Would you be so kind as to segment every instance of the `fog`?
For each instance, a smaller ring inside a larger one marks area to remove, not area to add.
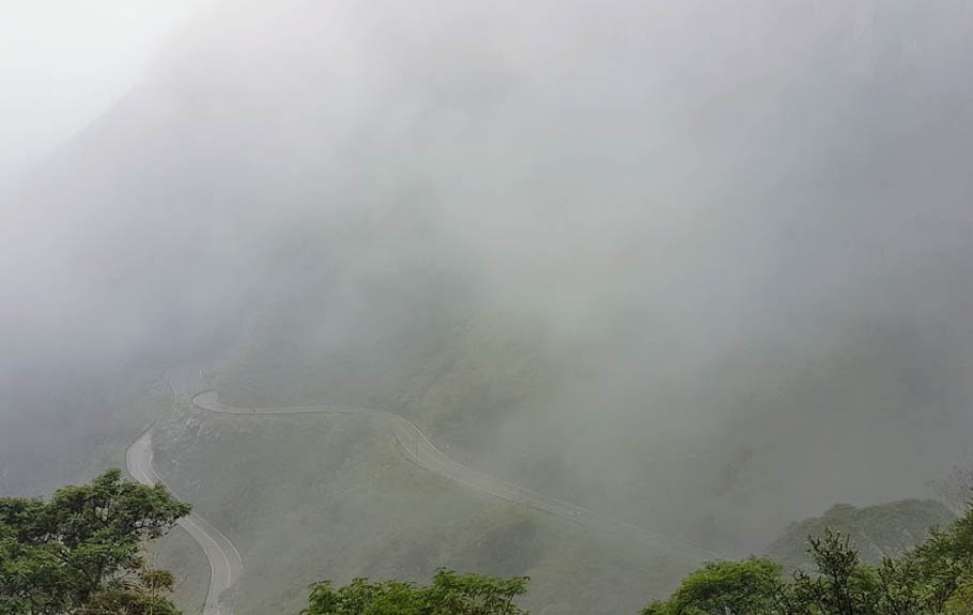
[[[454,447],[470,464],[639,523],[671,529],[724,549],[756,549],[787,522],[845,500],[860,504],[916,495],[965,456],[971,394],[971,186],[973,15],[966,2],[546,2],[286,2],[217,3],[178,29],[107,112],[34,167],[4,202],[0,249],[0,368],[0,459],[9,469],[0,487],[31,485],[10,451],[39,460],[33,471],[48,471],[64,451],[109,428],[105,400],[132,374],[205,364],[226,399],[264,404],[335,401],[402,412]],[[50,71],[40,59],[23,64],[31,75]]]
[[[38,0],[31,2],[8,0],[2,6],[4,18],[0,23],[0,79],[4,92],[0,104],[0,184],[9,184],[50,155],[53,150],[106,111],[117,98],[133,87],[151,60],[165,44],[167,34],[209,3],[204,0],[176,0],[163,4],[140,0],[126,2],[107,0],[83,4],[61,0]]]

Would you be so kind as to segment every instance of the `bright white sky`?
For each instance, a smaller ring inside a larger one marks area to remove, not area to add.
[[[0,0],[0,185],[12,180],[43,158],[55,147],[96,118],[138,81],[141,72],[166,40],[168,34],[211,0]]]

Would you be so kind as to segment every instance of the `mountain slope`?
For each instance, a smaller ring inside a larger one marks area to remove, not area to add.
[[[818,517],[806,519],[792,525],[768,547],[766,555],[790,569],[809,565],[811,561],[807,553],[807,540],[809,536],[822,537],[826,527],[839,531],[850,537],[864,563],[877,564],[885,557],[895,557],[925,541],[931,527],[944,527],[956,518],[942,503],[931,500],[903,500],[896,502],[859,508],[844,504],[837,504]]]
[[[245,563],[244,573],[229,600],[239,614],[298,610],[310,582],[327,577],[343,584],[355,576],[424,579],[441,566],[500,574],[525,574],[533,577],[528,602],[537,608],[567,603],[564,612],[610,613],[637,610],[647,592],[662,591],[699,560],[668,549],[649,549],[622,536],[600,534],[566,521],[466,489],[408,463],[392,438],[366,415],[229,416],[192,413],[163,427],[157,442],[160,473],[237,543]],[[611,578],[612,596],[605,596],[599,587]],[[232,471],[225,468],[226,459],[232,459]]]
[[[2,489],[60,482],[97,448],[123,447],[153,413],[126,412],[131,372],[157,375],[177,367],[206,370],[227,400],[246,406],[337,403],[406,415],[464,464],[629,522],[733,552],[749,552],[824,501],[875,502],[917,494],[968,446],[973,356],[970,185],[971,11],[962,0],[921,7],[903,0],[794,6],[759,0],[733,11],[712,2],[493,3],[248,1],[221,3],[176,39],[143,82],[0,205],[13,223],[0,225],[0,375]],[[497,564],[497,574],[534,573],[544,592],[590,592],[578,576],[614,575],[619,563],[599,551],[591,567],[547,533],[530,556],[512,550],[521,530],[499,531],[495,550],[476,541],[515,524],[506,509],[481,508],[467,493],[410,472],[367,424],[326,421],[242,424],[184,414],[157,443],[165,476],[248,548],[258,563],[238,604],[294,606],[311,578],[367,571],[424,575],[439,562]],[[636,591],[665,586],[669,564],[646,551],[651,582],[624,576],[617,604],[634,605]],[[283,554],[294,550],[301,570],[284,570]],[[464,531],[445,534],[455,507]],[[401,533],[419,556],[396,552]],[[578,606],[597,608],[593,593]]]

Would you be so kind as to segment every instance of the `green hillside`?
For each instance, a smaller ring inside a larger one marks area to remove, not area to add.
[[[545,514],[482,495],[409,464],[398,452],[394,441],[366,416],[227,417],[196,413],[184,408],[184,413],[159,426],[155,443],[157,468],[178,494],[234,541],[243,556],[246,568],[230,601],[241,615],[298,611],[306,599],[308,585],[325,577],[344,584],[356,576],[425,580],[441,566],[500,575],[524,575],[532,578],[525,605],[552,607],[547,613],[614,613],[635,611],[647,595],[666,591],[699,560],[678,552],[646,546],[617,535],[602,535]],[[608,583],[614,589],[608,597],[601,588]]]
[[[848,536],[858,551],[862,561],[869,564],[877,564],[887,557],[895,557],[925,541],[929,536],[930,528],[945,526],[956,518],[940,501],[908,499],[895,502],[859,508],[846,504],[837,504],[818,517],[809,518],[793,524],[767,548],[766,555],[790,569],[806,567],[812,563],[807,550],[808,536],[818,538],[823,537],[828,528],[838,531]]]

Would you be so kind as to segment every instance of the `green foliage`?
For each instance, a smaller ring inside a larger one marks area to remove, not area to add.
[[[767,609],[772,603],[782,584],[780,566],[766,559],[751,558],[740,562],[725,561],[709,563],[686,578],[668,603],[654,603],[642,611],[644,615],[699,614],[752,613]]]
[[[80,613],[110,613],[166,615],[177,612],[160,594],[171,588],[172,578],[167,572],[146,570],[139,550],[143,541],[160,537],[181,517],[189,513],[190,507],[172,498],[162,486],[149,487],[122,480],[119,470],[110,470],[86,485],[65,487],[57,491],[49,502],[18,498],[0,498],[0,615]]]
[[[105,589],[94,594],[88,602],[77,611],[77,615],[106,615],[110,614],[139,615],[180,615],[180,613],[164,595],[172,590],[174,579],[169,571],[145,569],[139,572],[133,580],[114,581]]]
[[[443,568],[435,576],[431,585],[422,586],[400,581],[382,581],[374,582],[361,578],[353,580],[351,584],[335,590],[329,580],[312,585],[308,608],[302,611],[303,615],[519,615],[527,612],[514,605],[514,599],[526,591],[528,579],[524,576],[505,579],[472,574],[461,574]]]
[[[653,602],[642,611],[646,615],[973,615],[973,507],[965,516],[944,529],[934,529],[927,541],[897,558],[885,558],[878,567],[862,563],[848,536],[828,528],[822,537],[809,537],[808,553],[815,566],[814,574],[799,569],[789,581],[781,578],[779,566],[768,560],[751,559],[740,562],[712,562],[687,577],[669,600]]]
[[[831,615],[851,615],[876,612],[875,607],[879,584],[873,571],[859,562],[858,553],[850,544],[848,537],[829,529],[823,538],[809,538],[810,552],[819,572],[813,576],[802,571],[796,572],[791,594],[791,605],[798,610]]]

